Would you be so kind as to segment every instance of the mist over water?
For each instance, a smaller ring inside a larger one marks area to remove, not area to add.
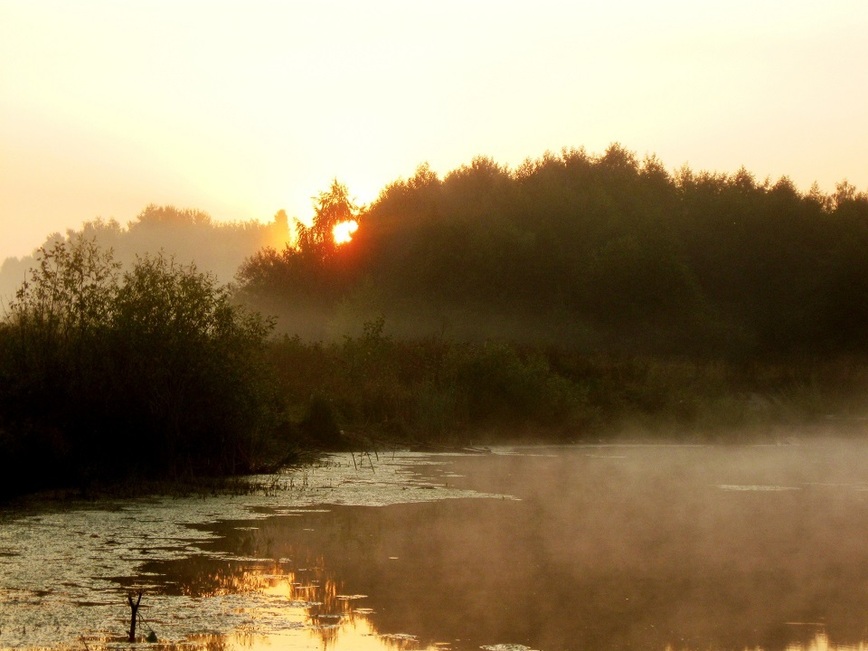
[[[546,612],[538,624],[524,623],[524,630],[543,648],[747,648],[783,649],[822,630],[835,642],[850,644],[865,640],[868,555],[865,550],[868,497],[862,444],[829,442],[799,446],[739,447],[603,447],[593,450],[560,450],[554,457],[499,458],[478,476],[491,490],[515,492],[523,502],[500,523],[507,536],[489,536],[486,545],[518,579],[545,597],[526,599],[525,609]]]
[[[96,593],[102,604],[134,583],[148,582],[147,601],[161,639],[196,641],[194,634],[211,633],[210,642],[233,648],[424,649],[734,649],[792,650],[865,648],[868,639],[868,441],[827,439],[786,445],[691,446],[633,445],[503,448],[490,455],[382,458],[355,465],[335,456],[334,467],[292,480],[292,489],[232,500],[204,500],[194,518],[189,503],[142,504],[121,506],[127,524],[144,518],[159,533],[173,517],[188,522],[146,541],[133,523],[115,547],[129,548],[125,575],[122,552]],[[0,625],[13,612],[26,619],[25,609],[9,602],[40,599],[11,571],[34,571],[18,562],[26,553],[15,540],[39,540],[40,523],[50,523],[59,537],[65,517],[97,532],[113,519],[97,509],[86,518],[44,513],[41,520],[7,516],[3,524],[3,553],[0,557]],[[17,636],[3,624],[0,647],[34,647],[33,637]],[[92,576],[92,559],[77,569],[72,561],[64,581],[81,587],[77,572]],[[42,573],[49,594],[42,601],[58,600],[63,590]],[[95,537],[88,559],[100,558],[100,544]],[[87,595],[76,594],[79,622]],[[48,637],[40,647],[70,642]]]

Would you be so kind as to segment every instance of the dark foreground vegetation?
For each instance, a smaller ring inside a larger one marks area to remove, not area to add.
[[[370,207],[358,208],[337,181],[317,199],[313,225],[296,224],[295,244],[263,249],[243,262],[233,288],[167,254],[144,255],[123,264],[87,231],[47,242],[0,324],[0,494],[134,478],[218,476],[274,468],[301,450],[392,444],[460,445],[505,440],[596,440],[618,434],[730,440],[746,436],[787,438],[807,427],[859,430],[868,386],[868,197],[843,182],[833,195],[798,192],[788,180],[759,183],[748,174],[667,173],[655,159],[640,161],[615,145],[598,157],[574,150],[530,162],[513,172],[482,158],[440,179],[424,166],[409,180],[392,183]],[[150,207],[150,218],[193,225],[197,213]],[[350,220],[360,223],[353,241],[339,245],[332,238],[333,225]],[[281,213],[271,228],[287,229]]]
[[[269,323],[231,303],[228,288],[217,285],[212,277],[160,255],[143,258],[130,270],[122,273],[110,252],[100,249],[90,240],[79,238],[44,249],[29,281],[20,289],[0,328],[0,489],[4,492],[102,479],[113,480],[137,474],[182,476],[200,473],[224,473],[251,470],[264,433],[272,427],[274,392],[263,357]]]

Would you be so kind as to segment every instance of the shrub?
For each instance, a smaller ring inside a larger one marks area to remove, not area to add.
[[[156,475],[240,472],[254,465],[257,447],[277,410],[263,353],[271,323],[232,304],[229,288],[191,266],[183,266],[161,254],[139,259],[132,269],[122,274],[109,251],[100,250],[93,241],[80,238],[41,249],[38,255],[39,264],[11,303],[0,333],[0,427],[6,430],[6,450],[19,450],[25,461],[66,468],[45,483],[66,483],[96,477],[120,477],[133,472]],[[49,437],[54,443],[41,458],[30,455],[36,441]],[[64,464],[50,457],[62,455]]]

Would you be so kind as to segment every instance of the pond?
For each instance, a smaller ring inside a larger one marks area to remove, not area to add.
[[[496,448],[489,454],[428,454],[330,455],[321,464],[271,477],[253,477],[245,494],[182,498],[157,498],[69,504],[35,504],[0,513],[0,648],[125,648],[130,615],[126,594],[143,590],[137,633],[140,648],[317,650],[558,650],[655,649],[662,651],[868,649],[868,441],[824,439],[777,445],[616,445]],[[153,630],[157,643],[143,641]]]

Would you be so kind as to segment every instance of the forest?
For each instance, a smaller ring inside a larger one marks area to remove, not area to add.
[[[48,240],[37,252],[0,325],[0,494],[145,477],[187,478],[275,469],[304,450],[397,445],[455,446],[503,441],[598,441],[620,436],[728,440],[756,437],[777,440],[830,427],[858,433],[868,387],[868,196],[843,180],[832,194],[801,192],[787,179],[759,181],[744,168],[731,174],[666,170],[659,160],[612,145],[601,155],[567,149],[510,169],[482,156],[440,178],[425,164],[410,178],[393,181],[369,206],[358,206],[337,179],[315,199],[313,223],[289,222],[282,210],[270,225],[218,225],[199,212],[152,206],[125,230],[102,221]],[[200,244],[195,262],[154,240],[130,257],[146,224],[155,232],[169,224]],[[213,268],[214,238],[249,233],[233,282]],[[353,221],[358,227],[349,240],[336,242],[334,227]]]
[[[582,352],[681,355],[693,358],[768,358],[797,355],[865,352],[868,341],[868,259],[863,254],[868,239],[868,197],[844,181],[830,197],[815,190],[801,195],[788,179],[758,182],[744,168],[731,175],[696,173],[684,168],[672,176],[654,157],[639,162],[633,154],[616,145],[597,158],[577,150],[528,162],[513,172],[482,157],[440,179],[423,165],[412,178],[392,183],[356,218],[361,226],[352,241],[335,250],[298,246],[262,250],[240,268],[240,290],[252,303],[282,315],[289,331],[303,331],[315,340],[382,314],[392,331],[403,336],[441,334],[454,339],[503,339],[532,344],[551,344]],[[346,201],[345,215],[355,209]]]

